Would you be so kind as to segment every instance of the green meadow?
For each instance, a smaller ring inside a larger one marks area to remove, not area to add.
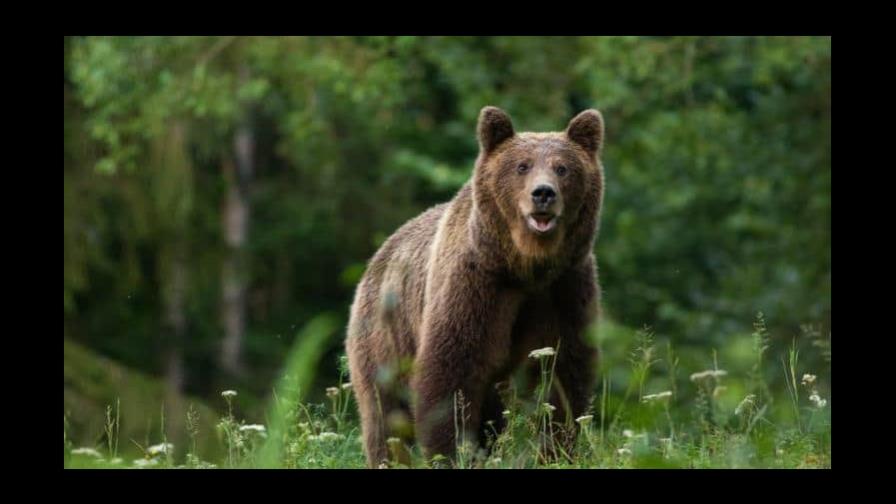
[[[437,203],[447,202],[470,177],[477,157],[476,116],[488,104],[507,111],[517,131],[561,131],[578,112],[595,107],[604,117],[604,197],[595,249],[601,293],[601,316],[587,335],[601,353],[589,413],[575,420],[579,433],[571,450],[559,450],[550,443],[566,416],[543,405],[553,381],[551,350],[531,349],[543,372],[535,391],[516,380],[503,390],[506,429],[491,436],[486,451],[460,439],[456,468],[827,468],[831,467],[831,37],[510,37],[506,36],[134,37],[64,37],[64,468],[364,468],[356,403],[343,356],[350,303],[369,259],[398,227]],[[389,448],[411,452],[410,468],[430,467],[417,446],[395,439]],[[464,431],[463,398],[454,402],[457,430]]]

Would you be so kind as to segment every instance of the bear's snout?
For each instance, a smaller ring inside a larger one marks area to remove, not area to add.
[[[542,211],[548,210],[555,200],[557,195],[556,190],[552,185],[546,184],[540,184],[532,191],[531,196],[537,210]]]

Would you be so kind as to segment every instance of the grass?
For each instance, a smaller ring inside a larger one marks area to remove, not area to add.
[[[722,352],[675,349],[669,341],[660,346],[651,330],[633,331],[608,321],[601,324],[601,332],[591,334],[602,350],[601,377],[596,387],[592,410],[575,420],[581,429],[570,452],[555,446],[557,457],[545,458],[541,445],[554,439],[549,434],[563,428],[561,411],[543,405],[554,376],[554,349],[543,349],[534,356],[543,373],[541,383],[529,397],[512,387],[504,394],[506,429],[493,440],[489,454],[466,443],[458,446],[457,468],[829,468],[831,464],[830,341],[811,329],[804,330],[804,349],[794,340],[778,353],[781,360],[768,357],[774,349],[760,313],[755,323],[753,333],[731,342]],[[324,403],[300,400],[311,381],[322,343],[336,330],[332,318],[323,317],[308,323],[298,341],[304,342],[291,354],[283,381],[276,387],[266,423],[256,424],[234,417],[232,404],[236,391],[224,391],[220,405],[224,411],[214,430],[225,456],[205,461],[195,442],[200,429],[195,410],[188,411],[185,425],[190,442],[179,451],[165,439],[161,428],[155,445],[138,445],[137,456],[122,456],[126,443],[118,444],[119,406],[107,408],[104,443],[77,449],[69,438],[68,419],[64,419],[64,467],[138,468],[364,468],[365,463],[355,405],[343,359],[339,381],[327,388]],[[430,468],[416,445],[404,447],[411,453],[410,464],[390,467]],[[463,419],[464,400],[456,400],[456,417]],[[390,449],[399,449],[401,441],[390,438]],[[436,466],[445,466],[446,460],[435,460]]]
[[[142,453],[135,443],[145,447],[161,443],[161,405],[173,399],[187,407],[192,406],[196,434],[192,440],[196,446],[196,453],[201,452],[207,457],[216,458],[220,456],[220,445],[214,433],[215,426],[220,420],[218,411],[222,405],[209,404],[203,399],[182,394],[173,397],[167,393],[163,380],[124,366],[66,338],[64,342],[64,409],[67,432],[81,447],[102,448],[105,458],[115,458],[122,454],[126,456]],[[169,422],[169,432],[176,427],[178,422]],[[185,413],[182,420],[187,420]]]

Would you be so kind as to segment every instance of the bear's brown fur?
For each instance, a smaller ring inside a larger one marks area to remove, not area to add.
[[[500,430],[503,407],[494,386],[527,361],[530,350],[559,344],[551,402],[573,435],[576,417],[587,411],[593,384],[597,353],[583,339],[584,328],[597,316],[599,291],[593,250],[603,192],[603,171],[600,159],[604,122],[598,110],[586,110],[572,119],[564,133],[515,133],[509,116],[497,107],[485,107],[480,114],[477,130],[480,146],[472,180],[463,186],[449,203],[437,205],[404,225],[384,243],[371,260],[354,297],[346,342],[351,378],[359,407],[368,465],[376,466],[389,457],[388,437],[417,438],[426,457],[455,455],[457,407],[462,406],[465,439],[481,439],[487,421]]]

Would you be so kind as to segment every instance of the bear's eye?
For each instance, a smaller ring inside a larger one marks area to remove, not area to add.
[[[567,172],[568,171],[567,167],[563,165],[560,165],[556,167],[556,173],[560,176],[564,176]]]
[[[526,173],[527,172],[529,168],[527,164],[523,163],[519,165],[518,165],[516,169],[517,173],[522,174]]]

